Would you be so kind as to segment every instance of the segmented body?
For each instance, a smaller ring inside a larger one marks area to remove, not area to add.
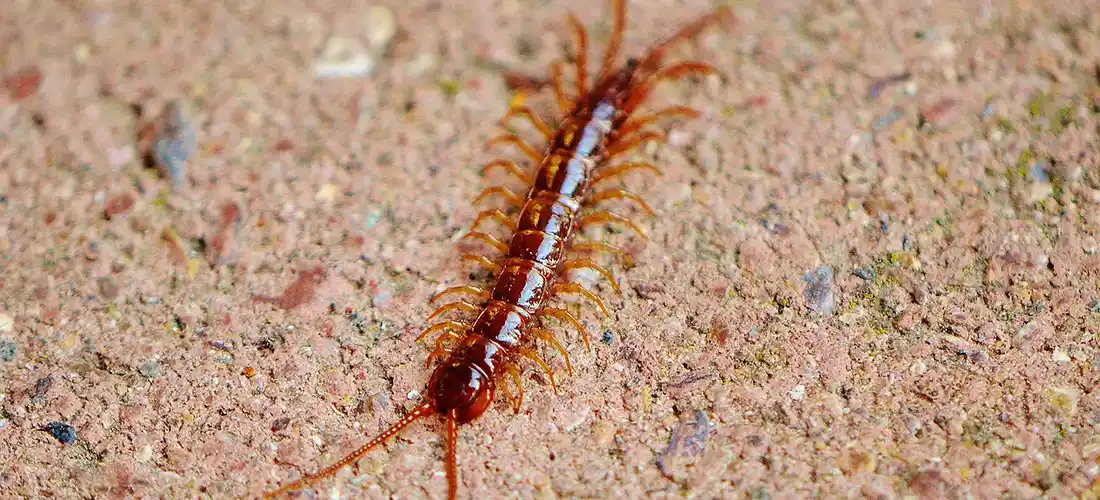
[[[588,258],[574,258],[574,250],[594,250],[624,255],[619,249],[602,242],[575,242],[576,230],[590,224],[613,222],[625,224],[641,234],[641,230],[629,219],[610,212],[581,213],[601,201],[618,198],[632,200],[649,212],[653,212],[639,196],[621,189],[590,190],[594,185],[636,169],[660,170],[648,163],[610,164],[614,158],[647,140],[663,140],[663,134],[644,127],[668,116],[695,117],[698,113],[690,108],[671,107],[639,117],[633,114],[657,82],[686,75],[712,73],[716,69],[702,62],[686,62],[660,67],[661,59],[672,44],[695,36],[704,27],[730,15],[722,8],[687,25],[670,37],[650,47],[641,59],[630,59],[621,68],[614,65],[625,25],[625,0],[611,0],[616,24],[600,71],[591,89],[587,89],[587,34],[573,15],[567,18],[579,41],[575,100],[566,99],[559,62],[550,71],[559,106],[567,113],[555,132],[528,107],[513,108],[505,118],[524,116],[547,138],[548,146],[541,153],[514,134],[504,134],[489,144],[513,144],[539,166],[530,176],[510,160],[495,160],[485,168],[500,167],[530,184],[523,198],[504,187],[490,187],[480,196],[501,195],[519,209],[518,219],[494,208],[480,213],[473,226],[491,218],[512,229],[508,243],[481,231],[472,231],[466,236],[483,240],[504,254],[496,260],[480,255],[464,254],[496,273],[495,285],[488,291],[470,285],[454,286],[436,295],[469,294],[481,299],[481,304],[461,300],[441,306],[428,319],[453,311],[476,315],[474,321],[446,320],[428,327],[417,340],[436,332],[441,334],[427,361],[441,360],[428,381],[425,401],[374,439],[322,471],[287,485],[267,496],[279,494],[337,472],[418,419],[437,413],[446,417],[446,462],[449,497],[454,498],[458,486],[455,453],[458,425],[478,418],[491,404],[498,388],[503,390],[518,413],[523,392],[518,363],[522,357],[538,363],[556,388],[552,371],[535,350],[537,338],[549,342],[562,356],[571,372],[568,355],[551,331],[541,328],[539,320],[549,317],[572,325],[589,346],[588,334],[578,319],[566,310],[547,303],[558,294],[580,294],[606,314],[606,305],[590,291],[566,279],[569,270],[587,268],[600,272],[618,292],[612,273]],[[518,392],[514,395],[505,385],[510,381]]]

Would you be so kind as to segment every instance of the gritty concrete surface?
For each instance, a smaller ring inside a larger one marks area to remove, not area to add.
[[[1100,492],[1100,160],[1100,12],[1084,1],[860,2],[734,1],[739,25],[675,52],[717,64],[726,76],[660,87],[651,105],[686,104],[704,111],[698,121],[666,123],[670,144],[640,150],[666,171],[660,180],[640,173],[625,180],[659,211],[648,219],[627,203],[608,204],[640,221],[651,241],[609,230],[588,234],[626,247],[634,263],[611,266],[624,291],[621,299],[597,279],[592,286],[613,310],[607,321],[571,300],[593,336],[592,355],[574,333],[559,328],[575,372],[567,377],[562,356],[542,346],[561,387],[555,397],[544,375],[527,370],[523,408],[517,416],[501,400],[485,417],[461,429],[459,460],[464,497],[786,498],[797,497],[1095,498]],[[414,406],[426,380],[426,347],[415,343],[435,291],[486,274],[458,260],[459,252],[482,247],[457,241],[478,211],[470,202],[487,184],[510,181],[500,170],[482,177],[479,166],[495,156],[482,148],[511,99],[504,70],[539,76],[564,51],[566,11],[577,12],[601,49],[610,25],[602,2],[571,0],[168,2],[9,0],[0,9],[0,483],[4,498],[250,497],[332,462]],[[439,421],[423,422],[312,491],[318,497],[437,498],[445,494]],[[708,0],[631,2],[628,52],[714,6]],[[545,93],[530,101],[552,116]]]

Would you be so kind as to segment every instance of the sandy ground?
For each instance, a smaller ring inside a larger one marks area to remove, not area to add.
[[[613,312],[607,320],[571,301],[593,336],[592,355],[574,333],[561,329],[575,373],[567,377],[562,356],[543,348],[561,386],[557,397],[537,369],[528,372],[523,410],[515,415],[503,401],[461,433],[459,460],[465,497],[789,498],[798,497],[1096,498],[1100,493],[1100,159],[1100,12],[1085,2],[734,1],[739,25],[675,52],[717,64],[725,76],[660,87],[651,103],[693,105],[704,111],[698,121],[666,123],[670,144],[638,151],[666,170],[663,179],[637,174],[624,181],[659,211],[648,219],[627,203],[608,204],[642,223],[651,241],[604,229],[589,234],[628,248],[633,266],[612,265],[623,295],[593,280]],[[486,274],[459,261],[459,239],[477,212],[470,200],[504,174],[481,175],[479,165],[497,156],[482,149],[512,96],[501,75],[506,70],[542,76],[567,39],[564,12],[576,11],[602,49],[609,27],[602,1],[166,2],[8,0],[0,10],[0,482],[3,498],[251,497],[334,460],[414,407],[427,378],[425,346],[414,343],[435,292],[456,283],[483,282]],[[439,421],[426,421],[316,488],[318,497],[437,498],[445,494]],[[714,6],[711,1],[631,1],[629,52]],[[546,95],[530,101],[548,111]]]

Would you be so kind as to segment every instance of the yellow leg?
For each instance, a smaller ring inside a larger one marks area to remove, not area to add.
[[[511,231],[514,231],[517,226],[516,222],[499,209],[495,208],[485,210],[479,213],[475,219],[471,227],[471,230],[477,229],[480,223],[489,218],[496,220],[499,223],[503,225]]]
[[[510,144],[516,147],[533,161],[537,164],[542,161],[542,154],[536,149],[519,136],[514,134],[503,134],[486,142],[485,147],[490,148],[500,145]]]
[[[651,216],[655,214],[654,210],[645,202],[643,198],[636,194],[625,190],[616,188],[601,191],[591,194],[586,201],[594,203],[611,199],[628,199],[638,204],[647,214]]]
[[[530,175],[523,171],[514,161],[502,159],[497,159],[485,164],[482,168],[482,174],[485,175],[494,168],[502,168],[508,173],[525,183],[530,183]]]
[[[427,358],[425,362],[425,367],[430,367],[435,360],[441,356],[447,355],[453,352],[447,348],[437,348],[430,353]]]
[[[471,231],[463,236],[462,239],[478,239],[483,241],[494,247],[494,248],[503,253],[507,253],[509,248],[507,244],[495,237],[486,233],[475,231]]]
[[[441,297],[449,294],[460,293],[464,293],[471,294],[483,299],[487,299],[490,295],[488,291],[478,287],[470,285],[460,285],[451,287],[450,287],[438,293],[431,298],[428,302],[433,303]]]
[[[627,162],[602,170],[597,170],[592,178],[591,185],[594,185],[606,180],[620,176],[631,170],[642,169],[653,171],[659,176],[663,175],[662,171],[651,163],[645,162]]]
[[[464,333],[470,329],[471,325],[467,323],[459,321],[453,321],[449,320],[436,324],[432,325],[424,330],[413,342],[419,342],[420,340],[433,333],[441,331],[451,331],[459,333]]]
[[[613,141],[606,151],[605,158],[609,160],[647,141],[656,141],[663,144],[667,139],[665,134],[661,132],[653,130],[643,130],[627,136],[621,136]]]
[[[585,268],[595,270],[604,276],[617,294],[621,295],[621,291],[613,275],[605,268],[588,259],[575,259],[563,263],[563,271],[567,272],[574,269],[583,269]]]
[[[506,187],[500,186],[493,186],[485,189],[477,196],[473,202],[475,205],[479,203],[490,196],[497,195],[504,197],[511,205],[518,208],[523,206],[523,199],[511,190]]]
[[[622,249],[606,243],[597,241],[576,241],[571,244],[570,248],[574,250],[591,251],[611,253],[616,255],[625,265],[630,265],[631,260],[627,254]]]
[[[573,106],[572,101],[566,96],[563,79],[563,61],[557,60],[551,64],[550,69],[551,82],[555,93],[555,97],[560,110],[564,112],[570,112]]]
[[[629,227],[644,239],[649,239],[640,227],[631,220],[623,216],[609,212],[597,212],[582,217],[577,224],[580,229],[593,224],[612,222],[623,224]]]
[[[490,272],[494,274],[498,273],[500,270],[500,265],[493,262],[484,256],[467,253],[461,255],[462,259],[476,262]]]
[[[520,410],[522,405],[524,391],[522,383],[521,375],[516,365],[513,364],[508,366],[507,371],[517,388],[517,399],[515,407],[515,411],[517,414]]]
[[[556,282],[552,288],[554,294],[568,294],[566,293],[578,294],[584,297],[595,305],[600,309],[604,316],[611,316],[603,302],[588,290],[577,283],[567,282]]]
[[[527,119],[543,135],[546,140],[552,139],[554,134],[553,129],[528,106],[518,106],[510,109],[500,121],[501,125],[507,127],[507,122],[514,117],[522,117]]]
[[[533,361],[540,366],[540,367],[547,375],[555,395],[558,393],[556,382],[553,374],[550,368],[538,354],[538,353],[531,349],[520,348],[519,352],[521,355]]]
[[[480,308],[466,301],[459,301],[443,305],[437,309],[424,321],[430,321],[440,315],[450,311],[461,311],[476,314],[480,312]]]
[[[554,308],[545,308],[539,313],[538,317],[549,317],[557,319],[564,322],[570,323],[581,335],[585,343],[587,351],[591,352],[591,347],[587,330],[583,326],[575,317],[566,310],[561,308]]]
[[[696,118],[700,115],[699,111],[693,108],[684,106],[672,106],[651,113],[634,117],[627,120],[619,130],[619,134],[624,136],[634,132],[645,126],[669,117],[676,116],[681,116],[688,119]]]
[[[552,331],[540,328],[532,328],[531,331],[537,338],[548,342],[563,356],[567,369],[568,374],[571,376],[572,372],[570,359],[567,352],[560,343]]]

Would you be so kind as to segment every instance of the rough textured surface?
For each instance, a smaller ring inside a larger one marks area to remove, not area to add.
[[[607,322],[586,311],[595,355],[564,331],[576,375],[566,378],[562,358],[546,351],[559,375],[559,396],[531,371],[523,411],[514,416],[503,402],[460,434],[463,494],[544,498],[581,496],[692,497],[880,496],[1052,498],[1100,494],[1100,248],[1100,140],[1100,13],[1085,1],[965,2],[778,2],[734,2],[740,26],[676,53],[717,63],[728,77],[661,87],[652,103],[697,105],[705,114],[690,124],[669,123],[670,145],[647,148],[666,172],[662,181],[636,174],[626,184],[645,194],[661,215],[644,222],[650,243],[608,233],[632,252],[634,267],[615,267],[624,298],[595,281],[614,311]],[[565,10],[572,10],[605,41],[607,9],[590,1],[336,2],[74,2],[10,0],[0,8],[0,485],[7,495],[65,497],[254,495],[331,461],[410,409],[426,379],[424,347],[413,343],[433,293],[473,273],[458,260],[457,238],[477,213],[469,202],[488,181],[478,171],[491,156],[481,149],[510,100],[501,69],[539,75],[562,50]],[[416,424],[395,441],[318,486],[318,495],[418,498],[444,495],[440,424]],[[632,1],[627,49],[634,50],[711,7],[711,1]]]

